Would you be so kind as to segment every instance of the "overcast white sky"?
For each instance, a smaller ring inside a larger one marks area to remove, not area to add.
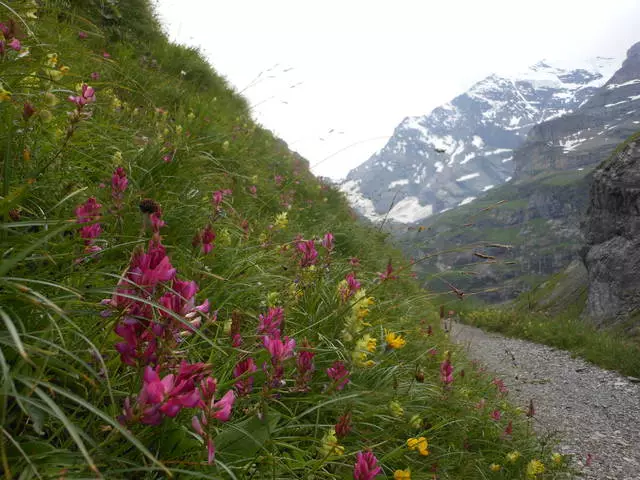
[[[407,116],[425,114],[438,105],[448,101],[490,73],[508,73],[521,70],[544,58],[568,64],[593,56],[614,56],[623,58],[627,48],[639,40],[640,0],[482,0],[156,0],[158,12],[171,39],[177,42],[200,47],[218,72],[225,76],[237,90],[242,90],[252,106],[255,118],[286,141],[310,161],[315,173],[339,179],[383,146],[397,124]]]

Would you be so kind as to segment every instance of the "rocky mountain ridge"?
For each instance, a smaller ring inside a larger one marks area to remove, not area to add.
[[[514,171],[514,153],[525,141],[527,133],[537,124],[557,118],[572,112],[589,102],[611,75],[620,62],[610,58],[597,58],[590,63],[573,70],[558,68],[541,61],[522,74],[511,77],[492,75],[475,84],[471,89],[425,116],[406,118],[396,129],[386,145],[363,164],[351,171],[341,187],[356,208],[366,217],[375,220],[388,213],[389,218],[399,223],[413,223],[436,213],[468,203],[489,190],[511,179]]]
[[[416,256],[449,250],[454,247],[456,252],[436,255],[436,261],[421,268],[424,278],[447,275],[463,289],[482,292],[486,299],[500,301],[512,298],[543,280],[549,275],[562,270],[571,262],[579,258],[585,238],[580,225],[589,205],[589,191],[594,169],[613,152],[618,145],[640,129],[640,43],[630,48],[625,62],[606,84],[573,112],[533,127],[523,145],[514,152],[515,178],[471,203],[437,215],[425,222],[430,228],[429,235],[397,227],[395,231],[404,248]],[[482,247],[496,242],[508,244],[511,248],[501,250]],[[494,258],[487,262],[475,253],[490,255]],[[428,286],[435,289],[442,286],[432,282]],[[463,270],[471,274],[460,275]]]

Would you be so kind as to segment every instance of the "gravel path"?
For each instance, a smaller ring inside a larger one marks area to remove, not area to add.
[[[488,369],[498,374],[509,388],[511,400],[526,408],[532,398],[535,406],[538,432],[542,434],[558,433],[561,440],[559,452],[573,456],[576,467],[583,471],[582,478],[592,480],[640,480],[640,385],[619,374],[599,368],[580,359],[572,358],[570,354],[547,346],[505,337],[461,324],[454,324],[451,338],[467,348],[470,357],[486,365]],[[587,465],[588,455],[592,461]]]

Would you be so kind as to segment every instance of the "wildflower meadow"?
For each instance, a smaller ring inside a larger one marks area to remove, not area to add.
[[[503,382],[463,356],[440,326],[439,309],[413,277],[412,266],[388,242],[384,233],[358,222],[341,193],[311,175],[307,162],[252,119],[249,106],[196,51],[167,41],[147,0],[18,0],[0,3],[0,150],[2,157],[0,208],[0,470],[5,479],[303,478],[308,479],[541,479],[568,478],[567,462],[549,439],[533,435],[534,414],[512,405]]]

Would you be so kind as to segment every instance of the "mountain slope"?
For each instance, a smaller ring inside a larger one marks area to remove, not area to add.
[[[576,70],[566,70],[541,62],[531,67],[528,71],[513,77],[492,75],[477,83],[468,91],[425,116],[406,118],[396,129],[385,147],[360,166],[350,172],[341,188],[369,219],[386,212],[392,203],[396,206],[388,215],[396,221],[410,223],[438,212],[466,203],[513,177],[513,153],[524,141],[529,130],[538,123],[562,116],[585,104],[607,80],[618,64],[615,59],[598,58]]]
[[[423,233],[396,228],[403,247],[417,256],[457,247],[459,251],[444,255],[437,255],[437,262],[422,267],[424,275],[446,274],[452,276],[460,287],[477,291],[490,290],[484,296],[495,301],[511,298],[553,273],[562,269],[579,256],[584,240],[580,224],[588,205],[591,173],[598,164],[608,157],[618,144],[640,129],[640,42],[629,49],[627,59],[610,80],[572,113],[540,124],[532,128],[526,142],[514,152],[515,178],[472,203],[441,214],[429,220],[432,230]],[[486,248],[482,246],[497,242],[511,245],[508,249]],[[484,252],[497,258],[488,260],[474,254]],[[471,275],[460,275],[460,270],[474,270]],[[443,283],[429,282],[432,287],[440,289]]]
[[[503,391],[447,341],[434,308],[409,274],[411,268],[381,233],[356,222],[342,194],[313,177],[305,160],[291,152],[283,142],[253,121],[246,101],[228,86],[197,51],[168,42],[154,18],[150,1],[57,0],[0,2],[0,376],[2,385],[0,451],[0,477],[7,480],[64,479],[267,478],[353,479],[355,471],[383,469],[388,478],[401,469],[419,477],[482,479],[514,449],[522,453],[520,460],[501,468],[507,478],[524,478],[529,461],[545,461],[547,478],[564,478],[566,469],[552,462],[549,448],[530,435],[527,419],[505,400]],[[483,401],[484,409],[469,407]]]

